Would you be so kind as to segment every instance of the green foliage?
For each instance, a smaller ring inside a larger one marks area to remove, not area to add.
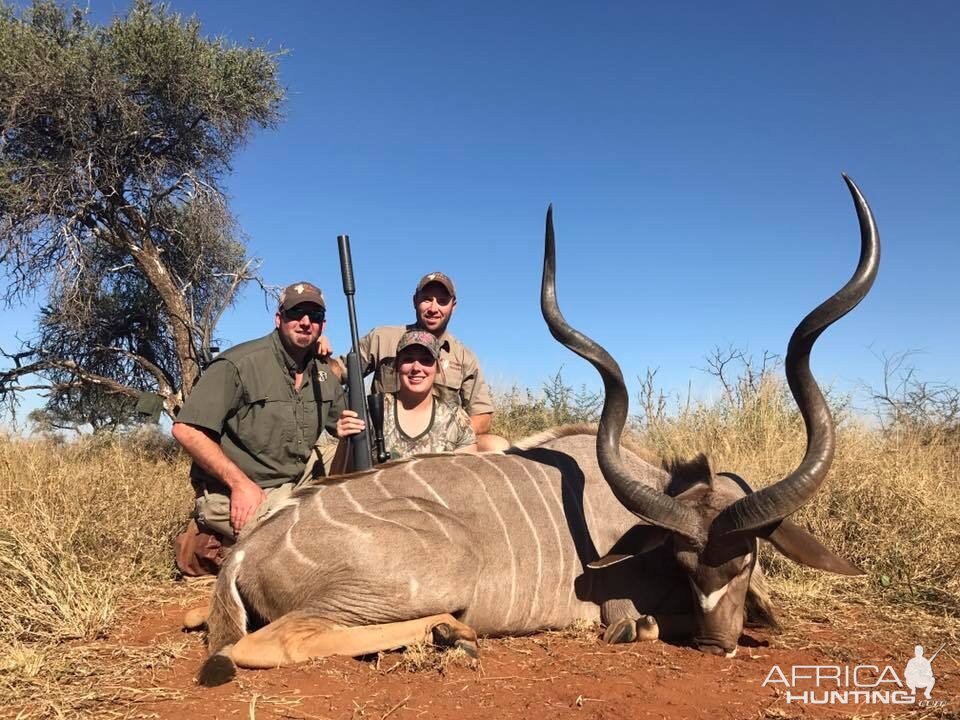
[[[37,335],[14,356],[17,366],[0,375],[0,394],[17,390],[22,377],[39,372],[64,410],[74,401],[78,409],[112,393],[134,398],[143,390],[159,392],[171,414],[196,382],[203,347],[210,343],[217,321],[242,285],[257,276],[219,189],[232,157],[257,127],[268,128],[278,121],[283,92],[278,80],[277,53],[203,36],[198,20],[171,13],[166,6],[138,0],[127,14],[102,27],[89,24],[81,11],[70,13],[52,0],[37,0],[19,14],[0,0],[0,259],[12,281],[3,294],[9,304],[43,286],[50,292]]]
[[[529,389],[521,390],[516,387],[498,397],[492,432],[512,440],[516,440],[554,426],[579,423],[597,423],[603,399],[598,393],[590,392],[584,384],[578,391],[563,381],[561,368],[556,374],[545,380],[542,386],[542,396],[536,396]]]

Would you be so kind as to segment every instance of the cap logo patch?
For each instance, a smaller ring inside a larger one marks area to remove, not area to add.
[[[302,283],[295,286],[294,289],[297,293],[298,294],[303,294],[304,290],[304,286]]]

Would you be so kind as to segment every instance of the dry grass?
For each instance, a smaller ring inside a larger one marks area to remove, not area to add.
[[[146,433],[119,442],[92,437],[69,445],[50,441],[0,438],[0,679],[0,709],[28,701],[27,717],[81,717],[97,704],[134,704],[139,696],[130,668],[143,667],[142,658],[129,655],[143,651],[106,650],[96,642],[111,630],[118,608],[138,585],[172,577],[171,541],[191,506],[186,461],[163,439]],[[103,664],[103,653],[121,653]],[[158,647],[157,657],[163,658],[171,650]]]
[[[183,651],[182,639],[145,650],[118,645],[113,627],[119,608],[132,603],[131,587],[171,587],[171,542],[191,507],[186,460],[168,441],[148,434],[119,440],[89,438],[70,444],[0,437],[0,717],[11,708],[28,708],[23,717],[121,716],[140,702],[177,694],[165,689],[144,690],[143,672],[170,662]],[[796,518],[831,548],[863,567],[869,575],[861,579],[836,578],[797,567],[769,551],[763,558],[777,603],[794,615],[812,620],[851,612],[851,642],[855,641],[857,609],[866,607],[863,617],[886,614],[905,641],[960,636],[960,440],[927,431],[883,433],[854,421],[839,408],[838,454],[825,489]],[[688,456],[702,450],[710,454],[717,469],[736,471],[756,487],[777,480],[797,464],[805,443],[802,423],[780,383],[763,382],[754,393],[725,398],[713,404],[692,404],[674,418],[660,418],[641,430],[644,442],[664,455]],[[396,666],[397,671],[442,671],[457,655],[413,647]],[[527,412],[518,405],[503,414],[502,420],[516,419],[515,428],[501,422],[497,430],[511,437],[536,431],[542,408]],[[563,638],[597,637],[594,629],[568,630]],[[845,648],[824,649],[840,656]],[[864,625],[864,637],[876,627]],[[800,640],[784,635],[786,644]]]
[[[394,655],[379,654],[375,666],[378,671],[385,674],[396,672],[422,673],[431,672],[444,675],[449,667],[456,666],[475,668],[479,666],[479,662],[471,657],[460,648],[443,648],[425,643],[419,643],[408,647],[400,654],[399,659],[394,660]]]
[[[862,567],[868,574],[867,579],[845,579],[805,569],[770,551],[763,559],[777,591],[816,597],[832,596],[839,592],[854,598],[866,594],[886,604],[905,602],[919,606],[932,613],[960,617],[960,470],[960,441],[955,437],[879,432],[848,416],[843,407],[838,407],[837,453],[825,488],[793,518],[811,531],[836,552]],[[807,441],[801,420],[781,383],[768,380],[751,396],[739,403],[721,402],[712,406],[696,406],[676,419],[650,428],[648,438],[659,451],[683,454],[683,448],[692,448],[697,437],[717,468],[737,472],[756,488],[775,482],[797,466]]]
[[[180,641],[159,643],[149,647],[127,647],[104,643],[57,646],[34,643],[7,647],[0,665],[0,694],[4,701],[0,709],[0,717],[14,716],[21,720],[48,718],[98,717],[129,717],[136,714],[138,704],[180,699],[183,692],[173,688],[151,687],[147,681],[154,671],[168,667],[183,654],[189,643]]]
[[[866,579],[839,578],[798,566],[770,550],[761,556],[777,597],[799,597],[808,602],[842,596],[849,602],[864,596],[883,604],[908,604],[935,617],[960,617],[960,438],[956,433],[902,430],[883,433],[853,418],[841,399],[833,401],[838,427],[837,454],[826,484],[814,501],[793,517],[835,551],[867,571]],[[689,457],[698,452],[708,453],[716,470],[736,472],[756,488],[775,482],[796,467],[807,443],[802,421],[783,383],[768,374],[752,386],[736,384],[731,393],[712,403],[692,402],[673,417],[662,416],[638,429],[643,444],[665,457]],[[514,392],[503,399],[509,408],[497,430],[514,439],[541,429],[538,412],[525,412],[522,398]]]

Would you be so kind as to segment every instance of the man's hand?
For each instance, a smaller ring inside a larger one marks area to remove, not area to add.
[[[332,344],[327,336],[321,335],[317,342],[316,354],[319,358],[324,359],[330,358],[332,356],[333,352]]]
[[[343,438],[358,434],[365,429],[365,423],[361,420],[356,412],[348,409],[344,409],[337,421],[336,426],[337,434],[338,438]]]
[[[266,495],[263,489],[244,476],[243,480],[236,480],[231,484],[230,495],[230,522],[234,532],[238,535],[244,526],[255,517],[257,509],[266,499]]]

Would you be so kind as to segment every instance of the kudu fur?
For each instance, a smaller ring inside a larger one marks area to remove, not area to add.
[[[714,472],[703,455],[688,463],[661,464],[621,437],[627,416],[627,393],[619,366],[603,348],[565,323],[556,301],[552,208],[547,215],[541,306],[553,337],[592,363],[602,375],[605,393],[599,429],[561,428],[522,442],[504,454],[427,456],[396,462],[301,489],[235,547],[218,578],[208,619],[210,653],[198,681],[209,686],[230,680],[237,666],[272,667],[332,654],[365,654],[430,639],[476,653],[476,635],[512,635],[565,626],[580,619],[606,624],[604,639],[613,643],[665,636],[685,637],[704,652],[733,653],[741,633],[759,537],[795,561],[844,575],[860,573],[786,518],[814,496],[829,469],[835,445],[832,417],[809,369],[809,353],[817,337],[867,295],[879,265],[879,239],[871,212],[856,185],[844,176],[854,200],[861,230],[861,259],[849,283],[800,322],[791,339],[785,363],[786,377],[806,423],[808,446],[800,467],[776,484],[754,493],[737,475]]]

